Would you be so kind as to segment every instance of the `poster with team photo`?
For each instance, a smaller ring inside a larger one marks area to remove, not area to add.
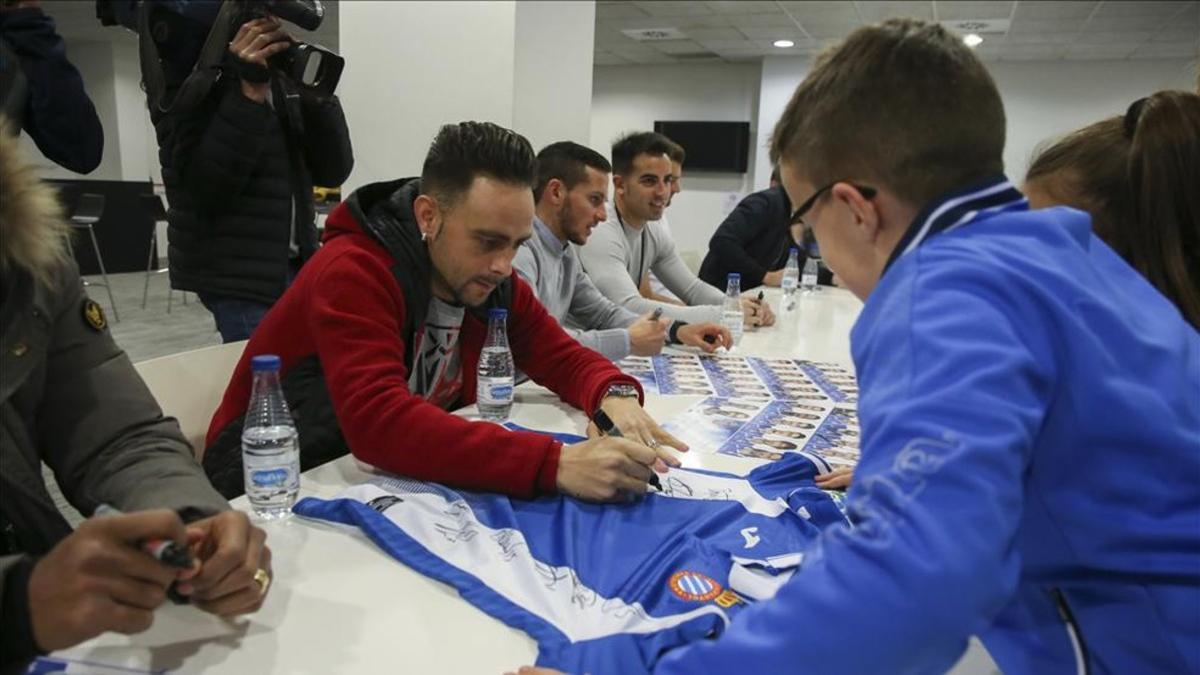
[[[853,372],[840,364],[788,359],[671,354],[650,357],[629,357],[617,363],[623,371],[639,379],[647,391],[664,395],[696,395],[755,400],[791,400],[853,405],[857,400],[857,384]]]
[[[825,401],[709,397],[664,424],[664,428],[694,448],[758,461],[776,461],[791,453],[804,453],[823,460],[832,468],[855,465],[858,459],[858,426],[854,408]]]

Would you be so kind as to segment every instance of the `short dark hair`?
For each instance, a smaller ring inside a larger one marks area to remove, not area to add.
[[[670,144],[670,148],[668,155],[672,162],[678,163],[682,165],[685,161],[686,157],[686,151],[682,146],[668,138]]]
[[[960,39],[936,23],[897,18],[856,30],[836,47],[820,56],[811,71],[797,88],[775,129],[769,146],[772,164],[783,159],[794,164],[801,175],[818,187],[839,179],[880,180],[904,200],[919,206],[956,187],[1002,171],[1006,125],[1002,102],[994,81],[978,58]]]
[[[561,141],[546,146],[537,154],[537,176],[534,188],[535,202],[540,199],[549,181],[553,179],[559,179],[569,191],[585,179],[587,166],[605,173],[611,173],[612,168],[608,160],[591,148],[569,141]]]
[[[664,135],[654,132],[629,132],[616,140],[612,147],[612,164],[614,172],[623,176],[627,175],[632,171],[635,158],[640,155],[645,154],[654,156],[665,155],[669,157],[672,151],[672,146],[679,147]]]
[[[525,137],[513,131],[489,122],[466,121],[442,126],[432,143],[424,161],[421,178],[421,193],[432,196],[446,208],[450,208],[467,193],[477,176],[484,175],[505,183],[532,188],[535,179],[536,161],[531,145]]]

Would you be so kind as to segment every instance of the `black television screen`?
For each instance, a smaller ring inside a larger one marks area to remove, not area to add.
[[[690,171],[707,171],[745,173],[748,167],[749,143],[749,122],[657,121],[653,127],[656,132],[663,134],[683,147],[686,153],[685,168]]]

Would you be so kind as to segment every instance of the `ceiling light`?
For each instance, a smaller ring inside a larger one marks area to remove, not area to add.
[[[971,48],[976,47],[984,41],[982,37],[975,33],[969,33],[963,37],[964,44]]]
[[[789,48],[794,46],[794,42],[791,40],[781,39],[773,42],[773,46],[780,48]]]

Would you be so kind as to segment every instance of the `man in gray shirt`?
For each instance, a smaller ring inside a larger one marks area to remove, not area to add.
[[[674,173],[669,155],[673,143],[663,135],[652,132],[636,132],[623,137],[613,144],[614,192],[613,206],[606,221],[598,226],[586,246],[578,247],[579,257],[585,271],[602,294],[630,311],[647,312],[660,308],[665,317],[692,322],[721,322],[725,292],[702,281],[683,262],[665,225],[660,221],[670,194]],[[688,306],[660,302],[642,297],[639,291],[639,282],[651,269],[662,283]],[[740,298],[746,326],[766,326],[774,323],[774,317],[765,303],[748,296]]]
[[[595,225],[606,218],[605,199],[610,170],[609,161],[593,150],[572,142],[560,142],[549,145],[538,154],[538,175],[535,189],[536,211],[533,236],[520,247],[512,266],[535,290],[543,305],[582,344],[616,361],[631,354],[642,356],[657,354],[666,342],[696,346],[707,352],[729,344],[729,331],[715,322],[690,324],[683,321],[664,321],[649,314],[642,317],[604,297],[584,272],[572,244],[584,245]]]

